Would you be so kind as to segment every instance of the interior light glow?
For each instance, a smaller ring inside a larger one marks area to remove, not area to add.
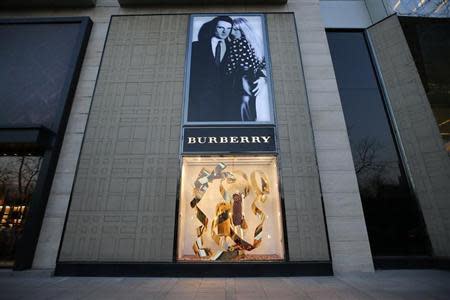
[[[276,155],[242,156],[202,156],[198,157],[188,156],[182,158],[182,169],[180,189],[180,197],[178,231],[178,242],[177,259],[184,261],[217,261],[228,260],[232,261],[251,260],[282,260],[284,256],[284,246],[282,242],[283,229],[281,215],[281,208],[278,184],[278,167]],[[194,190],[206,181],[207,185],[205,192],[201,193],[201,199],[196,203],[192,203]],[[267,194],[262,202],[256,192],[264,177],[268,185]],[[229,176],[224,173],[231,174],[237,181],[222,181],[220,175]],[[249,244],[251,249],[243,250],[240,239]],[[213,174],[219,165],[223,166],[216,175],[207,175]],[[255,230],[259,225],[262,230],[259,234],[255,235]],[[236,247],[239,252],[228,250],[231,246]],[[261,180],[251,180],[252,175]],[[234,194],[238,199],[229,196]],[[248,189],[249,192],[242,192]]]
[[[450,119],[448,119],[438,124],[438,126],[441,126],[446,124],[450,122]]]
[[[436,9],[434,12],[437,13],[445,6],[443,5],[446,5],[448,1],[443,1]]]

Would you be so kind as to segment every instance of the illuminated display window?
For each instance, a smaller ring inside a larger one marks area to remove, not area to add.
[[[14,257],[16,249],[16,241],[22,237],[24,225],[31,202],[37,179],[41,163],[42,156],[35,156],[31,154],[24,156],[17,155],[13,156],[4,155],[0,157],[0,267],[11,267],[14,263]]]
[[[234,157],[208,156],[210,157],[184,157],[183,161],[180,192],[178,240],[178,253],[177,257],[179,261],[273,261],[284,259],[284,251],[283,230],[276,156],[262,156],[250,157],[246,156]]]

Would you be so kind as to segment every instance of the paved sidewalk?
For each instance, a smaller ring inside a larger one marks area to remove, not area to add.
[[[357,273],[343,276],[327,277],[290,277],[268,278],[158,278],[90,277],[52,277],[46,272],[33,271],[15,272],[0,270],[0,299],[30,299],[34,300],[45,299],[109,299],[166,299],[187,300],[196,299],[200,300],[251,299],[259,300],[268,299],[375,299],[416,299],[420,300],[431,299],[450,300],[450,272],[433,270],[412,270],[378,271],[374,273]]]

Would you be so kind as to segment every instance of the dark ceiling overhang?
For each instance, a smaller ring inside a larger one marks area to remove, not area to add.
[[[289,0],[118,0],[121,6],[127,6],[150,5],[162,5],[160,4],[169,5],[173,4],[184,5],[205,5],[222,4],[220,5],[232,4],[236,5],[237,4],[285,4]]]
[[[90,7],[94,7],[97,0],[0,0],[0,8],[61,8],[69,8]]]
[[[121,6],[134,6],[157,5],[210,5],[219,4],[224,5],[229,4],[233,5],[242,4],[285,4],[289,0],[117,0]],[[0,0],[0,8],[70,8],[93,7],[96,5],[97,0]]]

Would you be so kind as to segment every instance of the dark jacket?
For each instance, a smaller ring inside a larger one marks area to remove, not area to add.
[[[226,52],[219,66],[214,63],[214,56],[212,52],[210,39],[201,42],[197,41],[192,43],[189,94],[188,121],[240,121],[240,103],[234,93],[235,78],[227,74],[226,69],[230,58],[229,52],[230,46],[228,41],[226,41]]]

